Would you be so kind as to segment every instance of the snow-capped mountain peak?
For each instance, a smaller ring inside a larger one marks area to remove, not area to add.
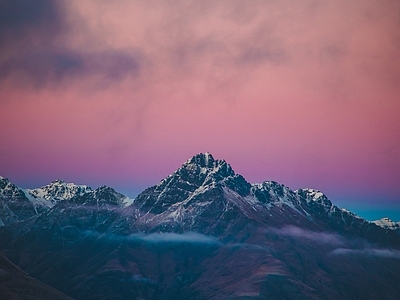
[[[372,221],[372,223],[374,223],[379,226],[385,229],[396,230],[400,230],[400,222],[395,222],[390,219],[386,217],[379,220]]]
[[[153,188],[157,190],[166,192],[170,187],[178,188],[179,190],[191,193],[201,187],[211,187],[216,185],[216,184],[238,176],[235,173],[229,164],[224,160],[214,159],[210,153],[206,152],[205,154],[201,153],[196,155],[189,159],[178,169],[173,173],[164,179],[157,185]]]
[[[305,188],[303,189],[299,189],[295,191],[298,194],[303,197],[306,201],[308,203],[312,202],[317,203],[323,206],[325,211],[327,212],[333,209],[334,205],[332,203],[325,194],[318,190],[309,188]]]
[[[204,153],[200,153],[187,160],[182,166],[173,173],[164,179],[158,184],[146,190],[135,199],[135,203],[144,211],[158,214],[164,212],[172,206],[183,204],[188,205],[187,203],[204,202],[208,193],[222,193],[222,187],[226,187],[236,192],[241,195],[247,195],[250,190],[250,185],[241,175],[237,175],[226,161],[215,159],[209,152]],[[210,201],[215,198],[214,196],[209,198]]]
[[[64,181],[59,179],[54,181],[49,184],[39,188],[31,189],[26,190],[28,194],[35,198],[42,198],[54,202],[62,200],[68,200],[74,198],[72,197],[81,196],[93,190],[91,188],[85,185],[79,185],[72,183],[67,183]]]
[[[95,201],[97,205],[102,205],[106,204],[120,206],[126,206],[130,205],[133,201],[133,200],[120,193],[119,193],[112,188],[104,185],[100,187],[87,194],[90,195],[93,200],[91,201]]]
[[[192,157],[191,159],[187,160],[177,172],[182,174],[187,172],[192,173],[198,173],[206,175],[213,174],[217,175],[219,178],[231,176],[235,175],[235,173],[232,169],[230,165],[224,160],[214,159],[210,153],[206,152],[207,153],[200,153]]]
[[[321,191],[314,189],[309,188],[305,188],[300,190],[303,191],[305,193],[307,202],[314,201],[319,202],[324,199],[327,198],[325,194],[324,195]]]
[[[287,187],[274,181],[265,181],[261,183],[252,184],[252,193],[256,196],[259,201],[268,205],[272,203],[279,204],[286,204],[291,206],[294,204],[291,200],[293,192]]]
[[[8,178],[1,176],[0,177],[0,198],[26,198],[24,193],[23,190],[14,184],[10,182]]]
[[[37,214],[37,211],[26,195],[25,191],[20,188],[8,180],[8,178],[1,176],[0,181],[0,227],[6,224],[14,223],[20,221],[20,220],[29,218]]]

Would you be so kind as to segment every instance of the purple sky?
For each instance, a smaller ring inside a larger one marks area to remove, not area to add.
[[[0,174],[22,187],[37,187],[58,178],[95,187],[106,183],[131,197],[174,171],[187,159],[197,153],[209,151],[217,158],[226,160],[250,182],[274,180],[293,188],[309,187],[321,190],[336,204],[371,219],[387,216],[400,221],[400,2],[389,0],[325,1],[321,0],[279,1],[206,0],[198,1],[77,0],[73,1],[40,0],[34,1],[6,0],[0,2],[0,90],[1,94],[0,127]]]

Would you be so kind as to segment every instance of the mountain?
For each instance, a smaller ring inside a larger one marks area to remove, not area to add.
[[[210,153],[197,155],[187,161],[175,172],[163,180],[159,184],[144,191],[135,199],[132,209],[138,212],[131,217],[130,221],[133,225],[132,229],[136,227],[149,232],[164,231],[169,230],[179,232],[184,232],[190,230],[217,234],[227,226],[233,219],[239,222],[242,217],[237,201],[244,201],[241,197],[249,193],[251,186],[242,176],[235,174],[231,167],[223,160],[215,160]],[[233,198],[226,193],[236,194],[238,198]]]
[[[7,178],[0,176],[0,226],[21,221],[51,210],[54,206],[62,202],[68,202],[67,207],[72,203],[79,204],[85,206],[119,206],[123,207],[131,204],[133,200],[126,196],[117,192],[110,187],[102,186],[94,190],[90,187],[85,185],[77,185],[73,183],[67,183],[62,180],[56,180],[47,185],[33,189],[22,189],[10,182]]]
[[[90,190],[86,192],[81,194],[77,194],[69,198],[67,202],[72,202],[78,204],[89,206],[108,206],[123,207],[127,206],[131,204],[133,200],[126,196],[120,193],[116,192],[113,188],[106,186],[102,186],[94,190]]]
[[[382,228],[334,205],[323,192],[313,189],[301,189],[294,191],[282,184],[272,181],[255,184],[249,183],[224,160],[215,159],[210,153],[201,153],[188,160],[173,173],[156,185],[145,190],[132,201],[107,186],[75,193],[72,197],[60,198],[41,212],[0,228],[0,248],[7,258],[34,277],[76,299],[357,299],[400,299],[400,236],[395,231]],[[55,199],[57,193],[52,192],[50,199]],[[44,192],[36,196],[44,198]]]
[[[67,183],[62,180],[55,180],[49,184],[39,188],[33,189],[26,189],[25,193],[31,202],[38,207],[45,208],[52,208],[61,201],[65,201],[90,206],[94,205],[97,206],[109,205],[114,206],[126,206],[132,203],[133,199],[115,191],[113,188],[106,186],[102,186],[94,190],[90,187],[85,185],[77,185],[73,183]]]
[[[396,231],[400,231],[400,222],[395,222],[390,219],[386,217],[385,218],[381,218],[383,219],[373,221],[373,223],[385,229],[396,230]]]
[[[55,180],[49,184],[35,189],[27,189],[26,191],[29,196],[33,202],[37,199],[40,199],[37,204],[39,205],[43,204],[46,206],[51,207],[55,205],[59,201],[65,200],[69,200],[75,197],[81,197],[88,193],[89,193],[93,190],[91,188],[85,185],[77,185],[73,183],[67,183],[62,180]],[[48,201],[39,201],[43,199]]]
[[[21,220],[29,218],[37,214],[34,206],[28,199],[24,191],[8,180],[7,178],[0,176],[0,226],[7,224],[11,224]]]

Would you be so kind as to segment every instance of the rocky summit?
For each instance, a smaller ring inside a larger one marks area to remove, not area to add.
[[[44,187],[26,190],[19,188],[2,176],[0,180],[0,249],[14,267],[30,276],[50,293],[75,299],[400,299],[400,237],[397,224],[389,220],[370,222],[361,218],[349,211],[338,207],[321,191],[307,188],[294,191],[282,184],[272,181],[251,184],[242,176],[236,173],[226,161],[216,159],[209,153],[200,153],[189,159],[177,170],[154,186],[147,188],[133,200],[104,185],[96,189],[57,180]],[[24,280],[18,289],[23,290]]]

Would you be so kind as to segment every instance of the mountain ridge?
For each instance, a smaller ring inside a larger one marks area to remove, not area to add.
[[[79,203],[83,205],[102,205],[106,204],[128,206],[135,202],[142,211],[151,208],[151,212],[161,212],[166,205],[173,205],[178,191],[171,191],[170,202],[163,197],[163,203],[158,203],[156,199],[144,201],[142,195],[149,191],[159,192],[165,196],[165,188],[178,177],[180,181],[177,187],[180,193],[193,193],[192,198],[201,194],[205,188],[217,184],[226,186],[243,196],[251,193],[261,202],[267,203],[268,206],[285,204],[294,207],[294,203],[279,196],[284,192],[291,191],[305,199],[307,203],[315,206],[315,202],[323,206],[326,213],[332,209],[350,213],[357,216],[348,210],[339,208],[333,204],[323,192],[312,188],[304,188],[293,190],[274,181],[265,181],[261,183],[249,183],[241,174],[236,174],[230,165],[224,160],[215,159],[210,152],[196,154],[187,160],[182,166],[155,185],[146,189],[133,199],[117,192],[111,187],[103,186],[93,189],[86,185],[80,185],[73,183],[68,183],[59,179],[55,180],[48,184],[38,188],[23,189],[12,183],[6,177],[0,176],[0,198],[16,198],[27,199],[33,206],[33,211],[37,214],[51,208],[60,201],[70,201]],[[398,223],[391,221],[393,226],[389,226],[384,222],[384,218],[380,220],[368,221],[358,216],[357,217],[386,229],[396,230]],[[107,194],[106,199],[98,199],[96,195]],[[272,190],[277,197],[272,199],[268,192]],[[105,189],[109,191],[106,193],[100,191]],[[88,201],[82,201],[84,197]],[[11,211],[8,215],[14,215]],[[0,216],[0,225],[2,220]]]
[[[214,159],[210,153],[195,155],[173,173],[138,195],[130,205],[124,202],[125,196],[106,186],[95,189],[87,188],[83,194],[71,183],[69,191],[61,187],[69,186],[58,179],[51,184],[58,189],[48,189],[55,198],[53,205],[41,208],[9,182],[3,195],[20,195],[16,198],[4,197],[0,199],[0,220],[5,214],[2,209],[15,209],[15,219],[7,219],[0,228],[0,249],[9,260],[39,280],[76,299],[294,299],[375,299],[379,297],[396,300],[400,295],[400,287],[396,284],[400,279],[400,236],[396,231],[383,228],[333,204],[323,192],[313,189],[299,189],[294,191],[282,184],[272,181],[250,184],[243,176],[236,174],[226,161]],[[20,203],[30,207],[32,214],[23,215],[19,213]],[[61,199],[59,195],[68,195],[72,197]],[[19,206],[8,206],[15,201]]]

